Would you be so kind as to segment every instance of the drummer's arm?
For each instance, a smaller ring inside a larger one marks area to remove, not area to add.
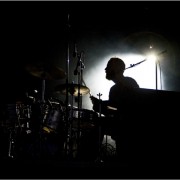
[[[109,102],[107,101],[103,101],[98,99],[93,96],[90,97],[90,98],[92,102],[93,106],[94,107],[92,107],[94,111],[100,113],[104,115],[107,115],[108,111],[108,106]]]

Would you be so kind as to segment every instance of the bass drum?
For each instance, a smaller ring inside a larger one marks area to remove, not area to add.
[[[49,104],[46,109],[44,115],[43,126],[43,130],[48,133],[57,133],[63,129],[64,129],[64,118],[65,120],[64,116],[65,112],[64,107],[62,102],[57,100],[51,99],[50,99],[48,104]]]

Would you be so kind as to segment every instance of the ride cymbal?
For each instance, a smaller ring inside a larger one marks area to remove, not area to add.
[[[55,80],[64,79],[66,76],[66,74],[63,69],[60,68],[55,66],[43,63],[37,63],[35,64],[29,64],[26,66],[26,70],[32,75],[39,78],[49,80]]]
[[[77,84],[68,84],[67,87],[67,88],[66,88],[66,84],[61,84],[55,87],[55,91],[65,95],[66,93],[66,89],[67,89],[68,89],[68,93],[69,95],[78,96],[78,89],[79,85]],[[88,87],[80,85],[80,95],[85,95],[89,93],[90,91]]]

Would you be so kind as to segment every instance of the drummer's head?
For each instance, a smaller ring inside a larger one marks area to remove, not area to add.
[[[118,74],[118,76],[122,76],[124,72],[125,68],[125,64],[123,60],[119,58],[115,57],[111,57],[113,58],[109,58],[111,59],[109,60],[105,69],[106,75],[106,79],[111,80],[113,80]]]

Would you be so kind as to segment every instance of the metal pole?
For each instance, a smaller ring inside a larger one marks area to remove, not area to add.
[[[155,62],[155,74],[156,78],[155,76],[156,80],[156,91],[158,89],[158,85],[157,72],[157,68],[158,70],[157,65],[157,59]]]

